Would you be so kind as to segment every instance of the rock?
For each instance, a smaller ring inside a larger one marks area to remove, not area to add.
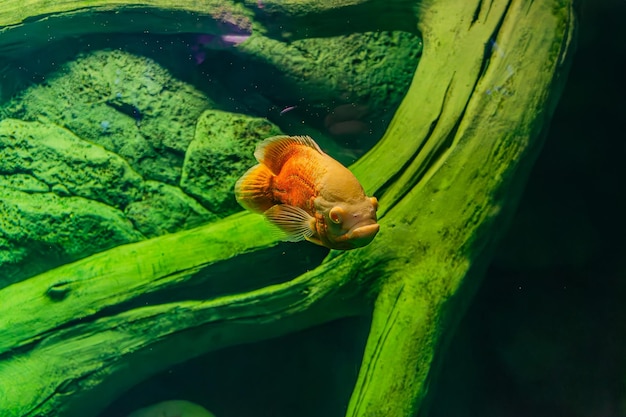
[[[131,220],[137,230],[147,237],[152,237],[191,228],[213,220],[217,217],[210,212],[194,199],[183,192],[180,188],[153,181],[147,181],[144,185],[144,192],[140,199],[129,204],[125,210],[126,217]]]
[[[50,123],[28,122],[12,119],[0,120],[0,228],[0,268],[4,275],[0,279],[0,287],[57,266],[118,245],[194,227],[217,217],[178,187],[151,180],[146,181],[130,167],[124,158],[97,145],[79,138],[68,130]]]
[[[277,127],[265,119],[212,110],[208,110],[199,118],[194,139],[188,149],[183,167],[182,177],[180,185],[183,190],[196,198],[211,211],[221,217],[228,215],[241,210],[235,199],[233,188],[238,178],[256,163],[253,154],[257,143],[268,137],[283,134]]]
[[[203,407],[197,404],[188,401],[180,400],[171,400],[155,404],[132,412],[128,417],[216,417]]]
[[[44,83],[33,85],[0,109],[0,115],[27,120],[38,120],[44,118],[69,130],[82,138],[101,145],[125,158],[135,170],[147,179],[157,180],[174,185],[178,183],[185,150],[192,139],[197,118],[204,110],[213,106],[212,101],[203,93],[171,76],[169,72],[152,60],[119,50],[98,50],[80,56],[46,78]]]
[[[47,184],[31,175],[22,173],[16,173],[12,175],[0,175],[0,186],[31,193],[36,192],[46,192],[50,191],[50,187]]]
[[[125,217],[121,211],[101,203],[80,197],[61,197],[53,193],[31,193],[6,187],[0,185],[0,269],[3,273],[0,277],[0,288],[12,283],[52,268],[122,244],[138,241],[144,238]]]
[[[359,128],[357,132],[352,129],[348,133],[361,138],[374,139],[380,137],[401,101],[411,82],[422,51],[422,40],[414,34],[402,31],[379,31],[344,35],[298,39],[288,42],[261,36],[253,36],[234,50],[240,63],[225,62],[222,69],[218,63],[206,69],[236,92],[241,92],[239,101],[244,102],[258,114],[267,114],[269,110],[263,103],[272,103],[277,106],[298,106],[294,111],[307,123],[332,136],[342,136],[347,133],[343,129],[333,129],[324,122],[339,106],[352,105],[360,110],[360,117],[352,119]],[[266,100],[254,100],[255,95],[262,95]],[[251,66],[256,70],[250,74]]]
[[[29,191],[23,187],[32,189],[37,187],[42,190],[46,187],[63,196],[77,196],[96,201],[121,209],[139,196],[142,183],[142,179],[123,158],[99,146],[83,140],[67,130],[55,125],[36,122],[27,122],[11,119],[0,120],[0,170],[5,176],[18,175],[12,182],[24,184],[16,188]]]

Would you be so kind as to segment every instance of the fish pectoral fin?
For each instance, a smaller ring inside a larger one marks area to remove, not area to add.
[[[311,237],[307,237],[306,240],[312,243],[316,244],[320,246],[326,246],[319,238],[312,236]]]
[[[299,207],[283,204],[273,206],[263,213],[269,221],[280,229],[284,233],[283,240],[295,242],[311,238],[315,230],[315,218]]]
[[[249,169],[235,184],[235,197],[239,204],[245,208],[252,211],[261,213],[272,207],[275,203],[272,198],[270,188],[273,176],[268,167],[263,164],[258,164]]]

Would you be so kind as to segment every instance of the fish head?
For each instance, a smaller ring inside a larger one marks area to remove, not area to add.
[[[378,200],[374,197],[367,197],[355,203],[350,203],[344,202],[333,205],[325,214],[326,234],[325,238],[333,249],[352,249],[365,246],[373,240],[379,230],[376,213],[378,206]]]

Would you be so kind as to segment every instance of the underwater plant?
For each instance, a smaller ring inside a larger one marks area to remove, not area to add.
[[[259,341],[344,317],[372,315],[371,326],[359,375],[345,415],[349,417],[407,417],[424,410],[429,381],[436,377],[436,359],[476,289],[494,244],[515,207],[526,177],[539,150],[543,131],[557,102],[568,69],[574,26],[571,0],[484,2],[480,0],[435,0],[422,4],[408,0],[393,3],[391,17],[411,16],[424,39],[424,53],[405,98],[381,141],[351,167],[368,195],[378,196],[380,233],[370,245],[351,251],[331,251],[321,264],[297,277],[277,284],[270,270],[257,267],[269,258],[279,258],[278,241],[260,215],[239,213],[200,227],[118,247],[57,268],[0,290],[0,397],[3,416],[94,416],[132,385],[176,363],[228,346]],[[379,25],[379,2],[366,0],[336,1],[266,1],[249,3],[261,15],[274,9],[296,17],[326,13],[325,25],[342,25],[343,17],[332,22],[332,10],[353,7]],[[233,271],[254,276],[255,287],[229,292]],[[185,8],[198,12],[195,0],[175,3],[153,0],[151,5],[157,12]],[[507,53],[503,57],[486,46],[493,38]],[[33,5],[31,20],[52,14],[48,8],[38,12]],[[227,1],[207,1],[204,8],[219,7]],[[310,31],[321,30],[312,18]],[[496,87],[507,94],[493,94]],[[159,303],[145,302],[155,296]]]

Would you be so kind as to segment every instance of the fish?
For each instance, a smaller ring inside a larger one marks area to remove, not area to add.
[[[322,151],[316,142],[309,136],[286,136],[282,135],[268,138],[257,144],[254,154],[258,164],[250,168],[235,184],[235,198],[242,207],[252,212],[261,213],[282,232],[284,240],[295,242],[304,240],[332,249],[346,250],[358,248],[368,245],[378,233],[380,227],[377,221],[378,200],[374,197],[367,197],[358,179],[343,165]]]
[[[293,110],[297,108],[298,107],[297,105],[294,105],[283,108],[280,112],[279,115],[281,115],[281,116],[288,112]]]
[[[364,105],[359,105],[355,103],[350,103],[337,106],[325,117],[324,124],[330,134],[334,136],[356,135],[366,133],[370,130],[366,120],[364,121],[369,111],[368,107]]]

